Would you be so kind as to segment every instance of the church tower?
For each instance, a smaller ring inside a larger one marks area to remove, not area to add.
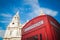
[[[22,27],[20,23],[19,22],[19,12],[17,12],[16,15],[15,14],[11,22],[8,26],[4,36],[3,40],[21,40],[21,31]]]

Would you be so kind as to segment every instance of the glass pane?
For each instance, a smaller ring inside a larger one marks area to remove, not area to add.
[[[40,40],[42,40],[42,34],[40,34]]]
[[[38,36],[33,36],[29,38],[26,39],[29,40],[38,40]]]

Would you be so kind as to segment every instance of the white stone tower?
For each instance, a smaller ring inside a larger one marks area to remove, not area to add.
[[[21,31],[22,27],[20,23],[19,22],[19,12],[17,12],[16,15],[15,14],[11,22],[8,26],[4,36],[3,40],[21,40]]]

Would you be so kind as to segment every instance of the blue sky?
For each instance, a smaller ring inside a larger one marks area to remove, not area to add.
[[[16,14],[17,11],[19,11],[19,15],[20,15],[20,22],[22,24],[25,23],[27,20],[31,20],[33,18],[40,15],[40,11],[42,9],[45,14],[53,16],[60,23],[60,1],[59,0],[0,0],[0,37],[2,37],[3,34],[2,33],[3,33],[7,26],[11,22],[12,18]],[[1,32],[1,31],[3,31]],[[2,34],[2,35],[1,34]]]

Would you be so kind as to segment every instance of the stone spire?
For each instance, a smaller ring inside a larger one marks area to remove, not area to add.
[[[10,23],[9,27],[15,27],[19,26],[19,12],[17,12],[15,16],[14,14],[14,16],[11,23]],[[13,25],[14,24],[16,25]]]
[[[20,26],[21,28],[19,21],[19,10],[16,14],[16,16],[15,14],[11,22],[8,26],[4,36],[3,40],[21,40],[21,31]]]

